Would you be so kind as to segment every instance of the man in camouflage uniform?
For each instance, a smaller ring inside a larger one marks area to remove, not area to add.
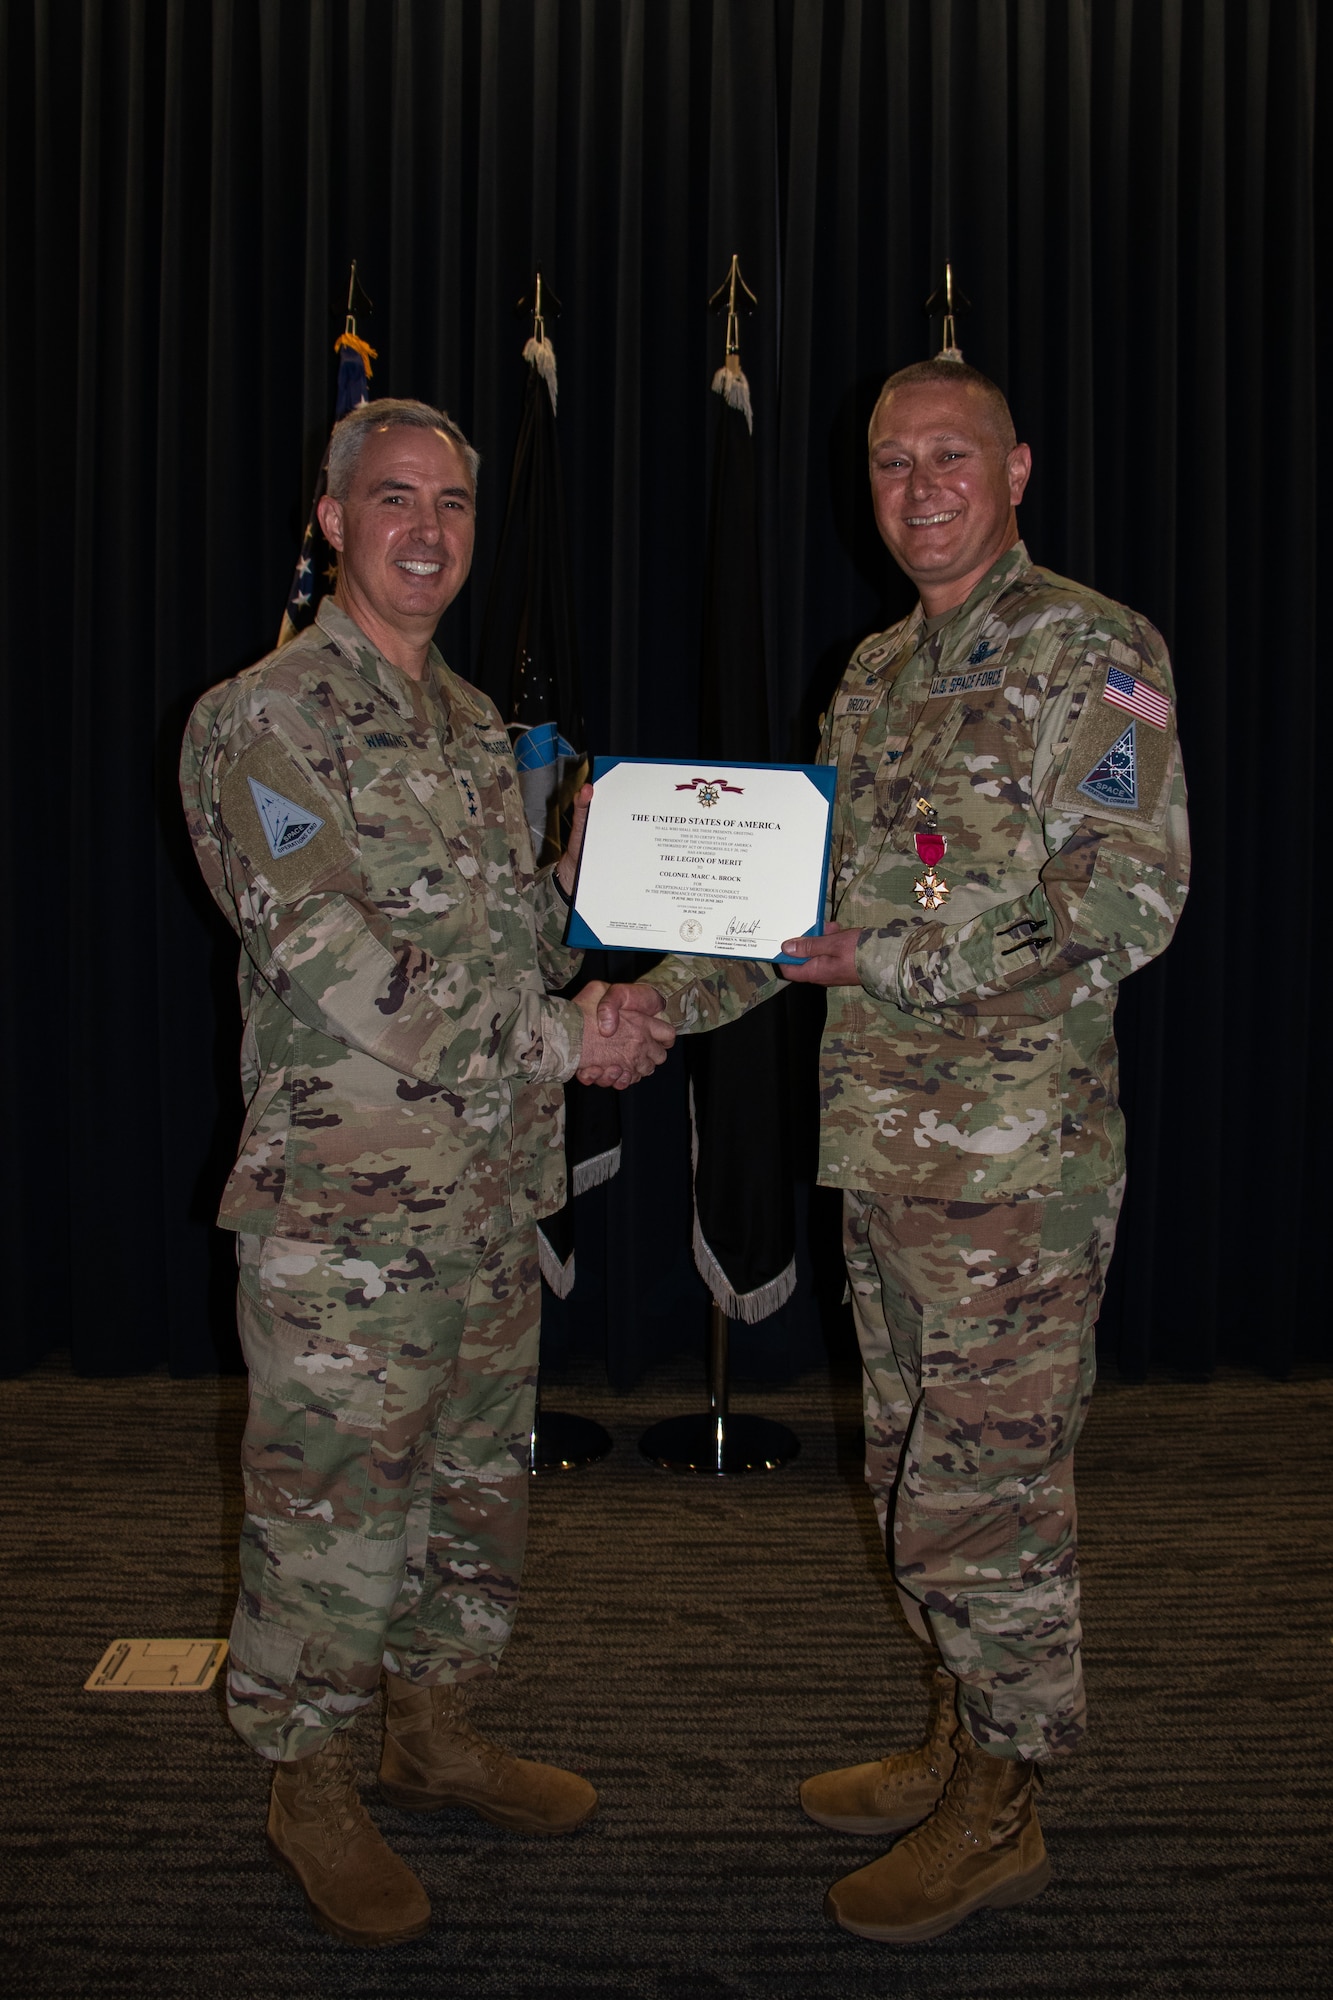
[[[1033,1896],[1050,1876],[1033,1791],[1038,1766],[1073,1750],[1084,1728],[1072,1463],[1094,1378],[1094,1327],[1125,1178],[1113,1016],[1118,983],[1167,945],[1187,892],[1187,830],[1169,662],[1160,636],[1136,613],[1031,564],[1014,518],[1031,466],[998,388],[969,367],[941,360],[906,369],[885,386],[870,426],[871,485],[880,534],[921,595],[913,614],[857,649],[823,725],[820,760],[838,764],[826,937],[786,943],[804,963],[784,974],[829,988],[821,1064],[821,1182],[844,1188],[844,1250],[864,1369],[867,1471],[906,1615],[936,1655],[933,1725],[923,1749],[808,1779],[801,1800],[811,1818],[840,1830],[907,1837],[829,1891],[827,1913],[863,1937],[905,1941],[937,1935],[974,1909]],[[612,988],[599,1017],[609,1027],[628,1005],[658,1006],[686,1033],[716,1026],[778,987],[769,967],[669,960],[643,989]]]
[[[575,1073],[596,985],[571,1001],[550,997],[578,968],[561,941],[576,849],[538,876],[506,731],[490,701],[450,672],[431,641],[438,618],[465,581],[472,557],[476,456],[449,417],[422,404],[382,401],[354,411],[335,429],[320,525],[340,557],[337,590],[297,640],[199,701],[185,741],[180,778],[195,850],[210,890],[242,940],[244,1130],[219,1220],[238,1234],[240,1332],[250,1377],[240,1597],[231,1634],[228,1697],[234,1727],[274,1768],[268,1839],[323,1926],[354,1943],[389,1944],[424,1930],[430,1909],[419,1881],[383,1842],[359,1803],[345,1729],[387,1680],[381,1788],[395,1804],[423,1812],[460,1803],[520,1831],[565,1832],[591,1813],[596,1795],[583,1778],[505,1755],[467,1728],[456,1690],[495,1665],[513,1623],[523,1550],[539,1321],[536,1222],[564,1201],[561,1084]],[[658,1023],[607,1058],[622,1082],[662,1061],[671,1031]]]

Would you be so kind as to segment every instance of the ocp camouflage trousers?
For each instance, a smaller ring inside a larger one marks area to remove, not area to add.
[[[457,1681],[493,1668],[513,1626],[526,1533],[529,1441],[536,1380],[540,1304],[535,1229],[515,1233],[506,1214],[487,1240],[439,1256],[395,1246],[336,1247],[256,1234],[239,1236],[238,1322],[251,1384],[242,1458],[246,1513],[240,1547],[241,1591],[231,1635],[227,1700],[235,1729],[261,1755],[274,1759],[305,1756],[374,1697],[382,1666],[417,1682]]]
[[[844,1247],[864,1371],[866,1473],[909,1621],[927,1631],[959,1686],[959,1711],[974,1739],[994,1754],[1038,1761],[1072,1751],[1085,1728],[1072,1454],[1088,1407],[1095,1375],[1095,1326],[1124,1180],[1091,1196],[990,1203],[878,1197],[847,1190],[844,1206]]]

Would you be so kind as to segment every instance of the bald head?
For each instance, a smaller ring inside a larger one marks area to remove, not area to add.
[[[997,385],[980,371],[964,363],[931,359],[913,364],[898,371],[884,383],[870,421],[869,434],[873,439],[882,407],[895,392],[918,386],[933,385],[966,390],[978,418],[1005,454],[1017,444],[1017,434],[1006,398]]]

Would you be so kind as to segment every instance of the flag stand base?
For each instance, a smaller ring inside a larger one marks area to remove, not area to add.
[[[613,1440],[609,1432],[595,1421],[565,1412],[542,1410],[539,1396],[535,1405],[530,1441],[529,1471],[533,1476],[554,1471],[575,1469],[595,1463],[609,1454],[613,1447]]]
[[[721,1476],[776,1469],[793,1459],[801,1449],[798,1437],[786,1426],[767,1418],[728,1413],[728,1365],[729,1321],[715,1303],[710,1314],[709,1360],[710,1413],[665,1419],[643,1432],[639,1448],[646,1457],[665,1469]]]

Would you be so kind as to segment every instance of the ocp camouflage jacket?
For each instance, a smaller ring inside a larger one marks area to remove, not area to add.
[[[435,648],[421,687],[397,671],[329,598],[313,626],[282,650],[201,698],[192,715],[181,758],[181,785],[196,856],[212,895],[241,937],[243,1136],[218,1219],[225,1227],[327,1242],[370,1240],[439,1246],[479,1237],[496,1211],[509,1210],[517,1223],[554,1211],[564,1199],[563,1083],[576,1069],[583,1036],[579,1010],[546,992],[572,978],[579,958],[561,945],[565,913],[548,871],[537,877],[507,734],[491,702],[448,670]]]
[[[1185,784],[1176,741],[1170,664],[1161,638],[1144,618],[1088,589],[1034,567],[1021,543],[1003,556],[953,616],[929,637],[921,610],[857,649],[823,724],[820,761],[838,764],[827,909],[842,927],[864,930],[856,961],[861,987],[830,987],[821,1062],[821,1182],[887,1193],[984,1200],[1093,1190],[1118,1178],[1124,1166],[1113,1019],[1118,982],[1166,947],[1189,882]],[[676,959],[649,976],[683,1029],[712,1027],[775,989],[769,969]],[[937,910],[921,907],[932,833],[946,842],[934,874],[950,893]]]

